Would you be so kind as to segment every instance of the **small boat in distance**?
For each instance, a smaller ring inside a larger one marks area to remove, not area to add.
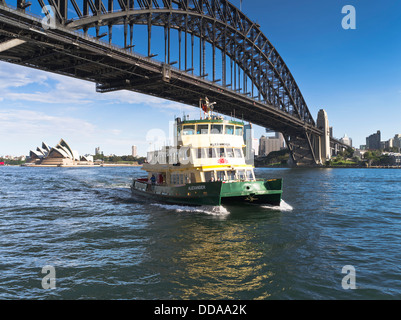
[[[147,172],[147,177],[134,180],[131,186],[132,194],[144,196],[157,201],[171,204],[194,205],[205,205],[218,206],[222,204],[248,203],[280,205],[282,193],[282,179],[256,179],[253,165],[247,164],[244,155],[244,123],[239,121],[227,120],[220,116],[213,115],[213,104],[206,99],[200,101],[200,109],[205,113],[205,117],[198,120],[192,120],[176,118],[174,125],[174,145],[164,147],[159,150],[148,153],[147,161],[141,169]]]

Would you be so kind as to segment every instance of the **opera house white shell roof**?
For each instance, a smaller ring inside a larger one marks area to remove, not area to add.
[[[61,139],[59,143],[54,147],[52,148],[44,142],[42,143],[42,147],[39,147],[35,150],[31,150],[29,155],[32,162],[36,164],[45,165],[61,166],[66,165],[93,164],[93,156],[84,156],[80,157],[78,151],[72,150],[65,140]]]

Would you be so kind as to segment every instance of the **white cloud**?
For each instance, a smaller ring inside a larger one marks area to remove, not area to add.
[[[34,149],[43,141],[53,146],[62,138],[69,142],[73,148],[83,154],[91,152],[95,143],[97,138],[101,133],[95,125],[85,120],[74,117],[67,117],[51,115],[36,111],[28,110],[0,110],[0,154],[10,154],[15,155],[28,154],[29,150]]]
[[[43,114],[45,113],[29,110],[0,110],[0,134],[6,136],[14,133],[25,134],[23,135],[46,133],[52,132],[62,134],[69,134],[79,132],[82,134],[93,133],[95,129],[94,125],[84,120],[70,117],[60,117]]]
[[[1,62],[0,65],[0,90],[4,90],[10,88],[18,88],[26,86],[32,84],[36,84],[43,85],[47,77],[45,73],[32,69],[10,64],[9,63]]]
[[[109,132],[111,132],[111,134],[117,136],[121,134],[122,132],[122,130],[117,129],[113,129]]]
[[[154,108],[165,109],[169,111],[175,110],[188,111],[193,110],[193,107],[182,105],[182,104],[135,92],[124,90],[107,93],[97,93],[94,83],[69,77],[28,68],[6,63],[0,63],[0,89],[2,93],[2,100],[33,102],[47,104],[55,104],[84,105],[101,101],[108,104],[123,104],[146,105]],[[22,87],[26,87],[23,93],[20,92]]]

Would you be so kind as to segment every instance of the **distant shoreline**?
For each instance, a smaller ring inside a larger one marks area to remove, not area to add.
[[[26,164],[18,165],[8,165],[0,166],[1,167],[31,167],[38,168],[36,167],[45,168],[52,168],[56,167],[65,168],[83,168],[112,167],[142,167],[142,164],[130,164],[106,163],[108,164],[103,164],[83,165],[33,165]]]

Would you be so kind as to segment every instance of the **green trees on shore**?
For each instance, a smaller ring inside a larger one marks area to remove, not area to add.
[[[390,166],[394,165],[394,160],[387,154],[383,154],[383,150],[370,150],[365,152],[362,159],[356,155],[354,148],[347,148],[347,149],[338,153],[337,156],[332,157],[325,165],[329,167],[360,167],[383,166]],[[287,166],[287,162],[289,157],[289,152],[286,148],[285,150],[277,151],[269,153],[269,155],[262,157],[255,157],[255,167],[280,166]]]
[[[131,155],[115,156],[117,155],[104,156],[103,154],[93,155],[94,161],[99,160],[101,160],[106,163],[106,162],[111,163],[133,163],[135,162],[139,164],[143,164],[145,162],[146,158],[147,157],[134,157]]]
[[[4,158],[0,157],[0,163],[3,163],[4,161],[4,165],[20,165],[26,162],[24,161],[26,160],[20,160]]]
[[[364,166],[362,167],[379,166],[389,166],[393,165],[393,161],[388,154],[383,154],[382,150],[372,150],[366,151],[363,155],[363,159],[360,158],[354,155],[354,151],[351,147],[345,150],[346,151],[339,152],[337,156],[332,158],[330,161],[326,162],[326,166],[354,166],[359,167]]]

